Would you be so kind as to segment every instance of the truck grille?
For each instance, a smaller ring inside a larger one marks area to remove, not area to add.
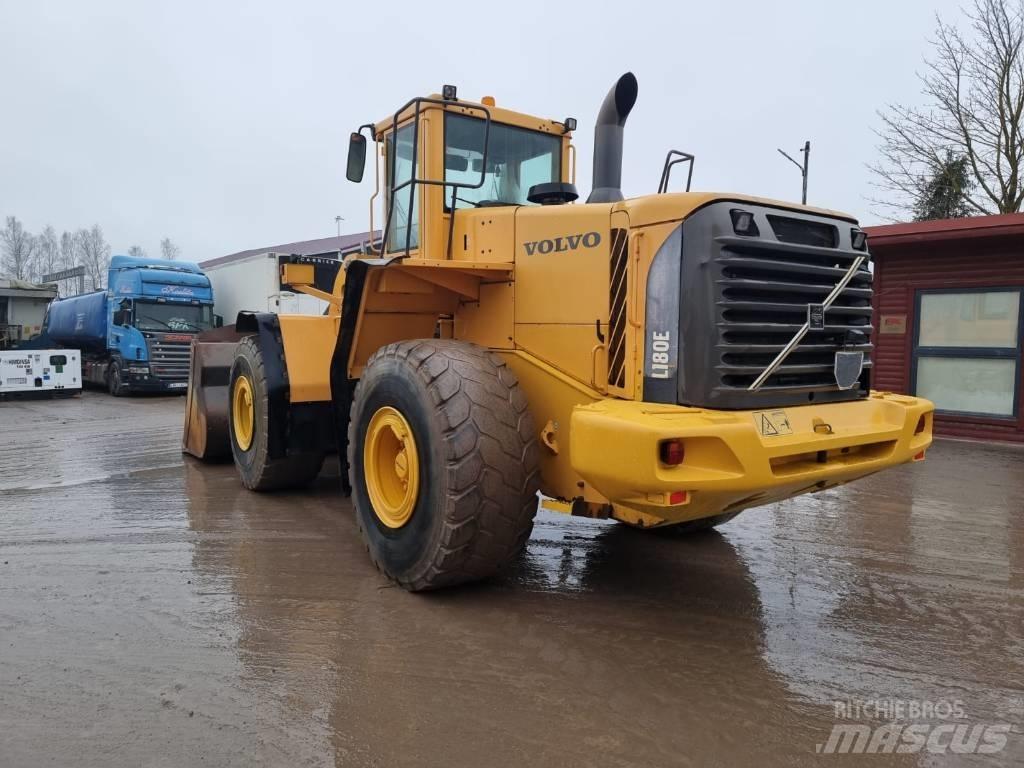
[[[168,381],[187,381],[189,376],[189,366],[191,341],[170,341],[158,338],[149,338],[148,342],[151,373],[157,378]]]
[[[787,242],[728,236],[717,237],[720,248],[715,271],[717,322],[716,367],[723,390],[746,390],[806,321],[808,303],[822,303],[860,253],[813,245],[793,241],[798,237],[787,231]],[[872,276],[865,264],[825,314],[825,330],[810,331],[774,375],[765,382],[760,391],[807,393],[812,400],[815,392],[838,392],[833,370],[835,353],[841,348],[865,352],[865,369],[870,368]],[[814,233],[820,242],[828,233]]]

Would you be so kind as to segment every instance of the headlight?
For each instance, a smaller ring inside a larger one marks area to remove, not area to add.
[[[149,374],[149,366],[131,366],[127,368],[130,373],[139,374]]]

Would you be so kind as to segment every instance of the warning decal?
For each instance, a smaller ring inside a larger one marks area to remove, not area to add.
[[[783,435],[791,435],[793,431],[785,411],[779,410],[754,412],[753,417],[757,428],[762,436],[769,437]]]

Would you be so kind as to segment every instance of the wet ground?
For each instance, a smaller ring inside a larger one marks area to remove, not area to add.
[[[873,765],[1020,765],[1024,755],[1024,451],[940,441],[923,464],[901,468],[855,485],[745,513],[716,533],[679,541],[606,523],[541,514],[526,555],[500,581],[436,594],[414,596],[388,585],[366,558],[348,504],[328,476],[308,493],[258,495],[242,490],[231,466],[200,466],[178,452],[183,399],[116,400],[92,391],[77,400],[0,403],[0,766],[232,766],[806,765],[850,761],[815,753],[840,723],[883,725],[885,707],[903,707],[903,720],[933,728],[945,723],[1010,727],[1004,748],[991,755],[954,754],[947,731],[932,751],[861,758]],[[837,719],[836,702],[859,711],[860,719]],[[929,716],[912,718],[915,701]]]

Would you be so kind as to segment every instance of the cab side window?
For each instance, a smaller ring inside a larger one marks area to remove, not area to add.
[[[401,185],[413,178],[414,149],[413,144],[413,124],[409,123],[387,137],[386,164],[385,172],[387,198],[393,206],[387,236],[387,252],[404,251],[407,247],[414,250],[419,244],[419,215],[417,190],[414,184]],[[399,189],[391,198],[392,166],[394,170],[394,187]]]

